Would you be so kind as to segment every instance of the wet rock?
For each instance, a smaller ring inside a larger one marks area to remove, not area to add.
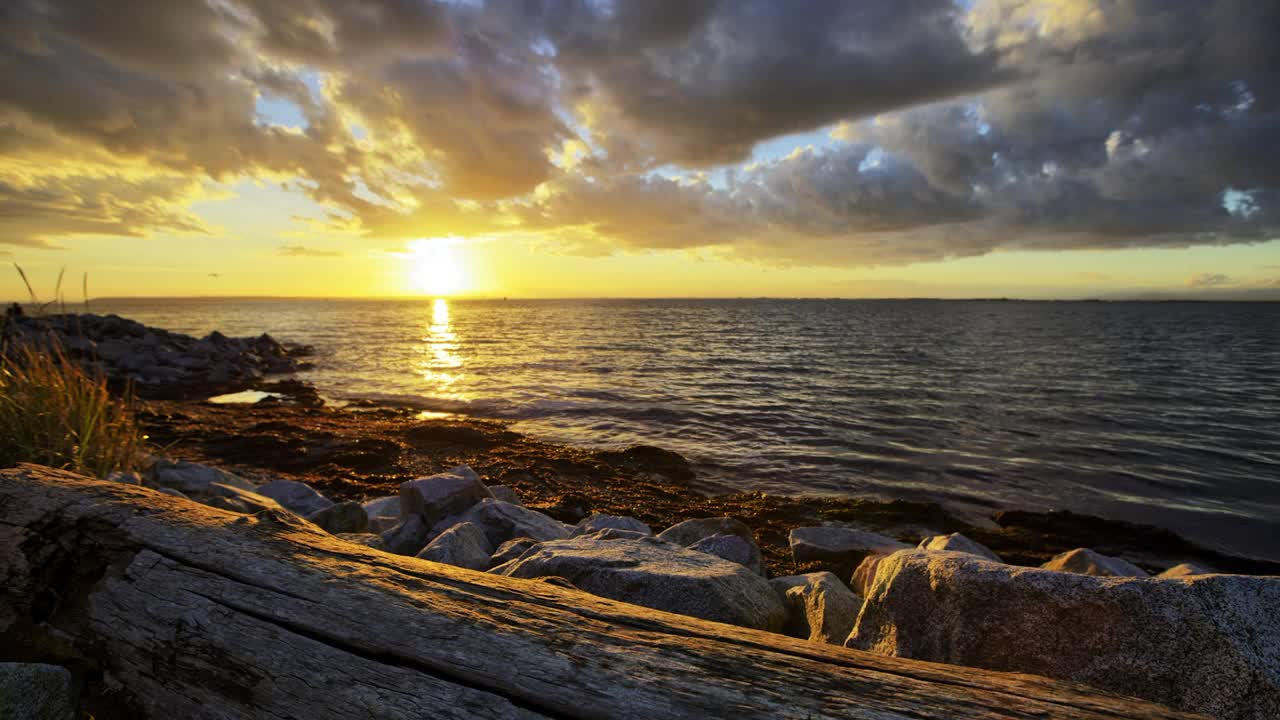
[[[369,529],[369,522],[368,517],[360,503],[350,501],[329,506],[307,516],[310,521],[331,534],[341,534],[364,533]]]
[[[819,563],[828,567],[840,577],[849,577],[867,555],[885,555],[911,547],[888,536],[866,531],[840,527],[800,527],[792,530],[788,538],[793,559],[797,566]]]
[[[65,668],[55,665],[28,663],[0,662],[0,718],[19,720],[75,720],[77,702],[71,673]]]
[[[539,544],[538,541],[525,537],[520,537],[502,543],[490,557],[489,568],[495,568],[518,558],[531,548]]]
[[[501,485],[489,486],[490,493],[495,499],[515,505],[522,505],[518,496],[514,489]]]
[[[256,493],[271,498],[287,509],[301,516],[309,516],[320,511],[333,506],[333,502],[305,483],[284,479],[279,479],[257,486]]]
[[[415,556],[419,558],[480,571],[488,569],[493,548],[483,530],[473,523],[460,523],[452,527],[434,539]]]
[[[855,595],[831,572],[818,572],[801,575],[775,578],[769,581],[788,610],[788,618],[783,630],[786,635],[816,642],[843,645],[851,632],[862,604],[862,599]]]
[[[397,525],[381,534],[383,548],[388,552],[403,555],[416,555],[427,543],[430,530],[423,521],[421,516],[416,514],[409,516]]]
[[[1056,571],[1103,577],[1147,577],[1148,573],[1123,559],[1104,555],[1087,548],[1078,548],[1058,555],[1042,566],[1043,569]]]
[[[445,518],[465,511],[483,499],[492,497],[488,490],[470,468],[463,466],[450,471],[405,482],[400,487],[400,518],[418,514],[429,528]]]
[[[197,500],[203,504],[220,509],[246,514],[252,514],[265,511],[284,513],[288,511],[270,498],[236,487],[219,483],[211,483]]]
[[[211,492],[210,487],[215,484],[233,487],[250,492],[256,492],[256,485],[238,476],[215,467],[190,462],[158,460],[151,467],[148,474],[150,482],[160,487],[172,488],[181,492],[186,496],[198,499]]]
[[[948,535],[940,535],[926,538],[918,545],[918,549],[941,551],[964,552],[996,562],[1003,562],[1000,557],[983,545],[974,541],[959,533],[953,533]]]
[[[543,542],[519,558],[496,568],[491,572],[517,578],[560,577],[586,592],[651,608],[721,622],[772,631],[780,630],[787,616],[781,601],[766,580],[738,564],[650,537],[604,539],[595,535]]]
[[[460,515],[445,519],[430,531],[432,538],[458,523],[473,523],[483,531],[492,547],[496,547],[513,538],[526,537],[541,541],[563,539],[569,536],[569,526],[535,511],[491,498],[485,498]]]
[[[711,541],[704,545],[704,551],[715,550],[734,556],[734,562],[738,562],[761,576],[767,576],[762,556],[752,530],[742,522],[730,517],[719,517],[688,520],[668,528],[658,535],[660,539],[686,547],[691,547],[716,535],[736,536],[745,542],[747,547],[743,548],[723,539]],[[709,554],[720,556],[717,551]]]
[[[884,558],[847,646],[882,654],[1059,678],[1216,717],[1245,720],[1280,717],[1280,623],[1275,621],[1280,602],[1280,578],[1208,574],[1175,581],[1127,577],[1101,577],[995,564],[968,554],[912,550]]]
[[[763,577],[768,577],[759,548],[753,543],[737,535],[721,534],[716,534],[700,540],[689,546],[690,550],[710,554],[742,565]]]
[[[1214,574],[1215,571],[1207,567],[1194,563],[1182,563],[1166,570],[1155,576],[1160,579],[1177,579],[1201,575]]]
[[[571,536],[585,535],[607,528],[623,529],[641,533],[645,535],[653,535],[652,530],[644,523],[632,517],[618,516],[596,513],[580,521],[571,532]]]

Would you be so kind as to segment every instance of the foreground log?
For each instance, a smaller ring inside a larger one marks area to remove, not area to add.
[[[889,658],[647,610],[546,583],[492,576],[405,557],[392,556],[339,540],[283,512],[236,515],[132,486],[95,481],[44,468],[28,466],[0,472],[0,660],[52,661],[75,669],[85,688],[84,702],[97,717],[332,718],[878,718],[1189,718],[1150,704],[1045,679]]]

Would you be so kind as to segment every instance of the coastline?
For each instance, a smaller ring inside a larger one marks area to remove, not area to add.
[[[749,491],[708,496],[690,486],[694,470],[677,453],[646,446],[608,452],[545,442],[510,430],[507,423],[458,417],[420,418],[416,411],[365,402],[338,409],[307,403],[299,404],[276,400],[251,404],[218,404],[194,400],[148,400],[140,404],[139,420],[152,440],[174,458],[211,464],[263,482],[279,477],[306,482],[336,501],[363,501],[395,493],[402,482],[464,464],[474,468],[486,482],[514,488],[527,506],[571,524],[595,512],[631,516],[659,528],[696,517],[732,516],[753,529],[771,573],[781,576],[827,569],[848,576],[850,569],[794,564],[787,535],[795,527],[830,524],[857,527],[883,533],[913,544],[933,535],[960,532],[990,548],[1012,565],[1037,566],[1066,551],[1080,546],[1126,558],[1154,574],[1183,562],[1198,562],[1223,572],[1280,576],[1280,562],[1219,553],[1164,529],[1066,512],[1032,512],[1012,508],[993,512],[984,522],[958,516],[937,504],[916,501],[777,495]]]

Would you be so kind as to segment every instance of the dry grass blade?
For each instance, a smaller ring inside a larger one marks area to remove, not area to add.
[[[31,303],[34,305],[38,304],[38,298],[28,277],[23,268],[15,262],[13,264],[25,285],[29,295]]]

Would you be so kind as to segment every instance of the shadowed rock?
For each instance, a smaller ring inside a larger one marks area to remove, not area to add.
[[[251,492],[256,492],[256,485],[238,476],[215,467],[190,462],[159,460],[149,468],[148,479],[152,484],[177,490],[189,497],[197,498],[210,492],[210,484],[220,484]]]
[[[818,563],[828,566],[841,577],[848,577],[868,555],[886,555],[911,546],[884,535],[856,529],[837,527],[800,527],[792,530],[788,538],[793,559],[797,566]]]
[[[388,552],[403,555],[414,555],[427,544],[430,530],[422,520],[421,516],[415,514],[410,516],[392,528],[381,533],[383,548]]]
[[[451,471],[405,482],[400,487],[400,517],[405,518],[411,515],[420,515],[427,526],[431,527],[445,518],[463,512],[483,499],[492,497],[477,475],[469,468],[462,466]]]
[[[531,548],[539,544],[538,541],[525,537],[520,537],[502,543],[490,557],[488,567],[492,568],[497,567],[518,558]]]
[[[271,498],[287,509],[301,516],[309,516],[320,511],[333,506],[333,502],[305,483],[284,479],[278,479],[257,487],[256,492],[261,495]]]
[[[430,538],[435,536],[460,523],[473,523],[485,533],[491,547],[496,547],[513,538],[526,537],[539,541],[562,539],[569,537],[569,527],[550,517],[526,508],[490,498],[485,498],[460,515],[447,518],[431,529]]]
[[[652,531],[648,525],[632,517],[618,516],[596,513],[580,521],[571,532],[571,537],[590,534],[606,528],[611,528],[639,532],[645,535],[653,535]]]
[[[721,557],[726,557],[745,566],[763,577],[767,575],[761,553],[752,530],[739,520],[728,517],[718,517],[687,520],[670,527],[658,535],[660,539],[690,548],[704,541],[709,541],[697,551],[706,552]],[[712,541],[708,539],[716,535],[725,536],[734,536],[742,540],[742,544],[720,539]]]
[[[912,550],[883,558],[847,646],[882,654],[1065,679],[1229,720],[1257,720],[1280,717],[1280,578],[1227,575],[1207,575],[1178,580],[1092,576],[996,564],[968,554]]]
[[[251,514],[264,511],[287,512],[284,508],[270,498],[236,487],[219,483],[212,483],[206,487],[204,493],[199,497],[198,501],[209,506],[240,513]]]
[[[416,555],[420,558],[475,570],[486,570],[490,565],[490,557],[493,550],[483,530],[473,523],[461,523],[452,527],[434,539]]]
[[[361,505],[355,502],[345,502],[328,507],[310,515],[308,519],[326,531],[335,534],[365,533],[369,528],[368,517]]]
[[[19,720],[73,720],[76,716],[72,674],[67,669],[56,665],[2,662],[0,666],[0,718]]]

